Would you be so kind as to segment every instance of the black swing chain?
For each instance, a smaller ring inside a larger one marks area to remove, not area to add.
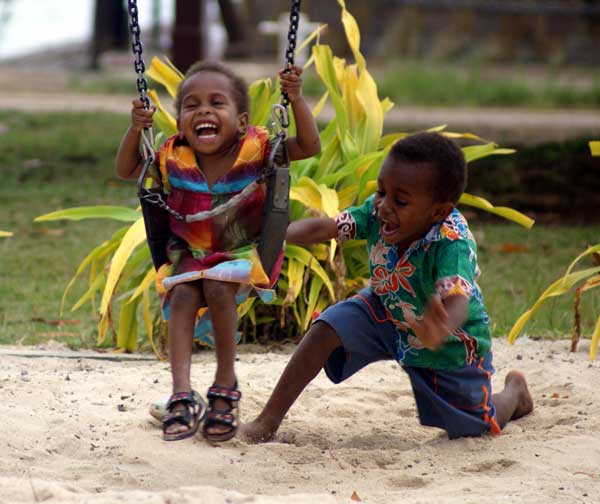
[[[137,88],[140,95],[140,100],[143,102],[146,109],[150,109],[150,102],[148,97],[147,97],[148,85],[145,75],[145,65],[142,57],[143,49],[140,37],[141,31],[138,19],[138,9],[136,0],[128,0],[128,10],[130,18],[130,29],[132,36],[132,49],[135,57],[134,68],[138,76],[137,79]]]
[[[135,56],[134,67],[137,74],[137,78],[136,83],[140,98],[146,109],[150,109],[150,101],[147,95],[148,85],[145,75],[145,64],[142,57],[143,47],[140,39],[141,29],[139,25],[137,0],[128,0],[128,12],[131,20],[129,25],[132,38],[132,50]],[[286,59],[286,67],[291,68],[294,64],[294,55],[296,47],[298,26],[299,24],[301,0],[292,0],[292,4],[290,12],[290,24],[288,34],[288,44],[285,55]],[[140,191],[140,197],[146,201],[161,208],[170,214],[176,219],[181,221],[186,220],[184,216],[170,207],[163,199],[161,193],[154,193],[142,188],[138,181],[138,188]],[[289,126],[289,118],[287,111],[290,101],[288,95],[284,92],[281,97],[281,105],[285,108],[286,113],[280,117],[281,126],[285,129]],[[153,159],[153,151],[150,152]],[[152,160],[147,159],[146,163]]]
[[[297,35],[300,13],[300,8],[301,0],[292,0],[292,4],[290,12],[290,22],[288,34],[288,44],[285,55],[287,68],[294,66],[294,56],[297,40]],[[288,95],[284,92],[281,97],[281,104],[287,109],[290,103]],[[285,127],[289,126],[289,120],[287,125],[281,125]]]

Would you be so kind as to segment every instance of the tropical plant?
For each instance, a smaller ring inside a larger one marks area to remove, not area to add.
[[[574,302],[574,316],[575,322],[570,351],[575,352],[581,335],[580,318],[580,305],[583,292],[600,286],[600,244],[589,247],[572,261],[563,276],[554,282],[545,290],[531,307],[521,315],[509,332],[508,341],[512,345],[527,322],[544,303],[549,298],[563,295],[570,291],[575,285],[579,284],[575,291]],[[590,360],[596,360],[600,338],[600,315],[596,322],[592,337],[589,355]],[[583,259],[591,256],[596,266],[577,271],[573,271],[576,265]],[[591,141],[589,144],[592,156],[600,156],[600,141]]]
[[[334,56],[330,47],[319,41],[321,26],[303,44],[317,39],[306,67],[313,66],[327,89],[312,111],[317,118],[327,103],[335,109],[334,117],[320,134],[322,151],[317,157],[292,163],[291,212],[292,220],[311,215],[335,216],[341,209],[363,202],[376,189],[376,178],[383,159],[395,141],[410,134],[405,132],[383,135],[384,116],[394,105],[387,99],[379,99],[376,83],[367,69],[365,60],[360,50],[360,32],[355,20],[346,8],[343,0],[338,0],[342,13],[342,22],[355,62],[351,63]],[[65,291],[65,296],[75,281],[89,269],[89,288],[72,309],[76,309],[102,292],[99,314],[98,344],[104,343],[108,328],[112,326],[112,312],[117,301],[121,304],[118,328],[114,330],[117,348],[129,351],[136,349],[138,337],[137,313],[139,309],[151,344],[160,321],[160,315],[152,315],[150,291],[153,287],[154,270],[150,262],[140,213],[129,208],[111,207],[88,207],[65,210],[40,217],[37,221],[61,218],[116,218],[132,224],[119,230],[107,241],[92,250],[83,261]],[[369,275],[368,260],[363,242],[353,242],[340,251],[333,240],[329,243],[306,248],[288,245],[285,251],[286,260],[278,286],[278,300],[271,308],[256,303],[256,298],[250,298],[238,308],[244,329],[260,326],[267,331],[273,320],[286,321],[287,336],[300,334],[306,329],[314,315],[327,305],[366,283]],[[252,83],[249,89],[253,124],[268,124],[272,105],[280,100],[279,86],[267,78]],[[443,125],[431,129],[452,138],[462,138],[472,144],[462,149],[468,162],[496,154],[510,154],[514,150],[502,148],[473,134],[446,132]],[[182,75],[172,64],[154,58],[147,74],[174,97]],[[530,228],[534,221],[515,210],[494,206],[483,198],[465,193],[460,202],[498,215]],[[157,108],[155,124],[162,131],[157,137],[157,143],[176,132],[176,122],[160,101],[156,92],[152,89],[149,94]],[[290,134],[296,128],[291,117]]]
[[[13,235],[13,233],[12,232],[2,231],[0,229],[0,237],[8,237]]]

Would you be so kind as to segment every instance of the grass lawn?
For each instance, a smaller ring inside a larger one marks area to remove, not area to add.
[[[94,344],[96,333],[93,310],[89,304],[75,312],[66,312],[63,317],[71,323],[56,326],[62,292],[82,259],[91,248],[108,238],[121,224],[103,220],[75,222],[32,223],[36,216],[63,208],[86,205],[108,204],[137,206],[134,183],[118,181],[114,175],[114,159],[121,135],[128,125],[128,115],[88,114],[49,114],[31,115],[0,112],[0,123],[7,128],[0,136],[0,168],[3,180],[0,190],[2,205],[0,230],[14,232],[14,237],[0,239],[0,343],[19,343],[28,344],[54,339],[76,346],[90,346]],[[483,273],[480,282],[496,335],[505,335],[516,319],[588,244],[599,243],[600,225],[582,227],[537,225],[530,231],[502,221],[484,222],[474,213],[470,220],[480,246],[479,262]],[[573,325],[572,296],[550,301],[525,329],[529,334],[547,337],[568,336]],[[585,294],[582,318],[585,336],[589,337],[599,309],[598,293],[592,291]],[[85,290],[81,284],[74,289],[67,306],[71,306]]]
[[[380,97],[389,97],[395,104],[408,105],[459,107],[461,106],[488,107],[566,108],[587,108],[600,106],[600,72],[591,69],[579,70],[543,67],[534,72],[527,66],[506,68],[482,64],[447,64],[434,61],[426,62],[407,62],[368,66],[378,84]],[[130,75],[116,74],[110,68],[102,72],[88,75],[85,79],[77,74],[70,79],[69,86],[73,91],[92,93],[117,93],[130,95],[134,94],[134,81]],[[303,76],[303,93],[309,97],[320,98],[326,88],[311,67]],[[275,77],[266,68],[264,77]],[[151,85],[161,91],[163,86]]]

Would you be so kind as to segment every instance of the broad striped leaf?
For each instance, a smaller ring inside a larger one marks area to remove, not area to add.
[[[532,227],[535,221],[527,216],[513,209],[505,207],[495,207],[488,201],[483,198],[466,193],[463,193],[460,198],[459,203],[482,209],[488,212],[502,217],[517,223],[529,229]]]
[[[128,352],[132,352],[136,350],[137,346],[138,333],[137,310],[140,300],[140,299],[133,300],[135,301],[122,303],[121,306],[117,336],[117,348],[122,349]]]
[[[125,222],[134,222],[140,217],[140,213],[130,208],[118,206],[102,205],[90,206],[76,207],[57,211],[42,215],[35,218],[33,222],[39,222],[59,220],[63,219],[76,221],[86,219],[93,219],[97,218],[104,219],[110,219]]]
[[[513,149],[501,148],[497,148],[497,144],[492,142],[487,144],[482,145],[478,145],[463,147],[462,150],[465,156],[465,160],[469,163],[482,158],[492,155],[500,155],[511,154],[517,151]]]
[[[313,277],[311,281],[308,298],[307,307],[304,319],[303,326],[303,330],[306,330],[312,318],[313,313],[316,307],[323,285],[323,281],[317,277]]]
[[[100,313],[102,316],[106,313],[110,300],[112,297],[122,271],[129,257],[135,248],[145,241],[146,238],[143,218],[140,218],[128,229],[112,259],[100,307]]]
[[[589,144],[590,149],[592,156],[600,156],[600,141],[590,141]]]
[[[176,119],[164,108],[157,94],[154,90],[149,90],[148,93],[157,110],[154,115],[153,119],[158,127],[165,136],[168,137],[175,135],[178,131]]]
[[[596,359],[598,351],[598,347],[600,340],[600,317],[596,320],[596,324],[592,336],[590,349],[589,358],[592,361]]]
[[[156,57],[153,57],[150,66],[146,72],[148,76],[165,87],[172,98],[175,98],[177,93],[177,89],[183,77],[179,71],[172,65],[165,63]]]
[[[322,279],[328,290],[331,300],[335,299],[334,289],[330,279],[318,260],[313,260],[312,254],[307,250],[301,247],[293,245],[286,245],[285,253],[286,257],[296,259],[306,266],[310,265],[310,269]]]
[[[594,267],[566,275],[553,282],[542,294],[530,309],[523,313],[511,329],[508,336],[508,342],[512,345],[521,331],[525,324],[531,317],[542,305],[548,298],[559,296],[567,292],[578,282],[599,272],[600,272],[600,267]]]
[[[131,302],[140,295],[147,291],[152,284],[153,286],[156,276],[156,270],[152,266],[147,272],[144,278],[140,283],[128,301]]]

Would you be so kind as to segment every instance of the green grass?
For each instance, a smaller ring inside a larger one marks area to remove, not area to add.
[[[114,175],[114,159],[121,136],[128,123],[128,115],[90,114],[49,114],[31,115],[0,112],[0,122],[8,128],[0,137],[0,170],[3,180],[0,189],[2,208],[0,230],[13,231],[14,237],[0,239],[0,344],[17,343],[30,344],[55,339],[76,346],[92,346],[97,335],[92,308],[89,304],[74,313],[67,311],[63,316],[74,323],[57,327],[51,322],[59,317],[59,308],[63,290],[83,258],[90,249],[109,237],[122,224],[101,220],[78,222],[32,223],[36,216],[67,207],[98,204],[137,205],[134,183],[118,181]],[[488,310],[493,320],[495,335],[504,335],[518,316],[533,303],[546,286],[563,273],[570,261],[589,244],[598,243],[600,225],[582,227],[537,225],[531,232],[512,224],[483,222],[475,217],[470,220],[480,246],[481,285]],[[572,328],[572,297],[568,296],[548,303],[525,328],[527,333],[546,337],[569,336]],[[591,291],[584,295],[583,322],[586,337],[590,336],[594,321],[599,312],[598,292]],[[507,243],[527,245],[528,251],[520,253],[501,253],[499,246]],[[85,290],[79,284],[69,298],[69,308]]]
[[[496,71],[494,67],[471,64],[444,64],[432,62],[411,62],[369,67],[378,84],[381,97],[388,97],[396,104],[431,106],[483,106],[545,108],[587,108],[600,106],[600,73],[588,71],[580,76],[571,75],[572,71],[565,69],[546,69],[531,76],[531,71],[525,66],[509,73]],[[135,80],[129,75],[102,72],[84,77],[76,75],[71,78],[69,84],[70,89],[76,92],[135,95]],[[303,90],[306,96],[318,99],[324,92],[326,87],[311,68],[303,77]]]
[[[493,72],[485,66],[451,65],[442,65],[434,62],[424,63],[415,62],[370,68],[379,87],[380,97],[389,97],[395,104],[431,106],[459,106],[551,108],[571,107],[576,108],[598,107],[600,103],[600,74],[591,72],[586,77],[585,82],[576,84],[565,79],[560,81],[561,71],[547,71],[544,75],[530,78],[526,67],[510,76]],[[308,72],[305,77],[303,91],[309,96],[320,96],[324,91],[324,87],[314,72]]]

